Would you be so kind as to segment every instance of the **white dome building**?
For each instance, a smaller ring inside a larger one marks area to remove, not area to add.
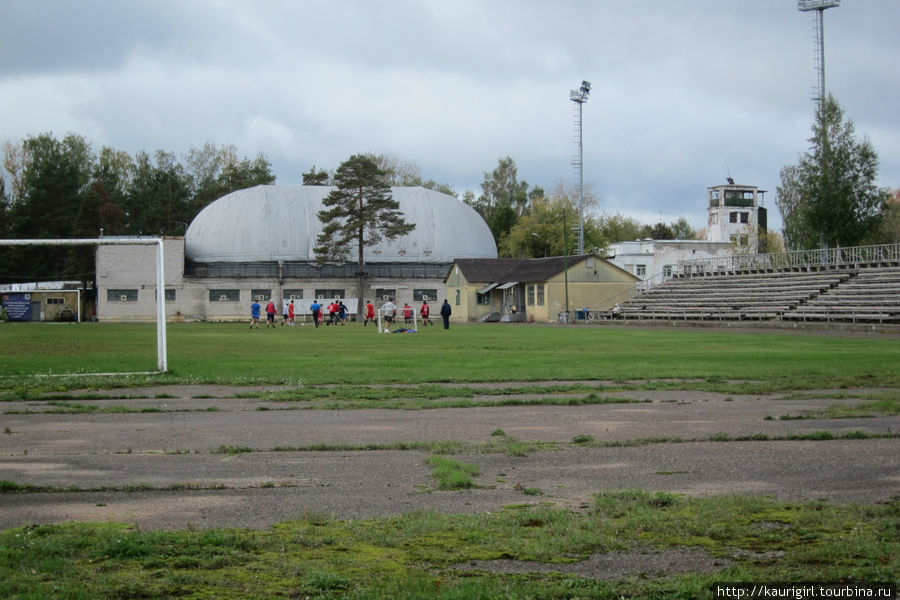
[[[474,209],[452,196],[421,187],[395,187],[390,189],[406,221],[417,226],[408,234],[365,249],[365,298],[357,299],[357,248],[349,248],[346,263],[317,265],[314,249],[322,225],[317,216],[332,188],[323,186],[259,186],[233,192],[209,204],[195,216],[184,237],[165,239],[166,292],[167,314],[183,320],[237,320],[249,317],[249,307],[254,299],[264,305],[271,299],[279,308],[294,300],[296,315],[306,315],[311,301],[342,299],[354,315],[358,301],[372,300],[378,307],[389,296],[399,305],[419,306],[422,300],[435,301],[446,297],[445,277],[455,258],[497,258],[497,249],[488,226]],[[105,320],[149,320],[155,318],[155,279],[153,249],[140,246],[99,246],[97,261],[98,283],[98,316]]]
[[[323,200],[334,188],[322,186],[257,186],[231,193],[209,204],[195,218],[185,234],[185,253],[188,260],[199,263],[315,262],[314,247],[322,226],[317,215],[323,207]],[[449,265],[455,258],[486,258],[498,256],[490,229],[475,210],[452,196],[421,187],[396,187],[391,189],[393,199],[397,201],[406,221],[417,225],[411,233],[366,249],[366,262],[415,264],[420,263]],[[351,261],[355,260],[356,252],[354,248],[348,255]]]

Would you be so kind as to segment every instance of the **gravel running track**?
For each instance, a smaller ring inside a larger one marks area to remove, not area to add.
[[[0,528],[78,520],[129,522],[145,530],[215,527],[263,528],[313,511],[343,518],[366,518],[424,509],[456,513],[498,510],[507,505],[552,503],[579,511],[590,507],[593,494],[602,489],[642,488],[694,495],[765,494],[788,500],[825,499],[835,502],[879,502],[900,494],[900,439],[893,437],[807,441],[709,441],[716,437],[762,434],[772,439],[825,430],[837,436],[853,430],[879,435],[900,433],[900,417],[780,420],[777,416],[850,403],[841,389],[841,399],[788,400],[775,396],[743,396],[681,391],[616,393],[642,402],[569,406],[531,406],[404,410],[273,410],[286,407],[254,398],[230,398],[240,389],[176,386],[126,393],[148,398],[78,401],[88,404],[164,409],[160,412],[49,414],[47,401],[1,402],[0,480],[71,491],[0,494]],[[538,451],[520,457],[499,453],[470,453],[456,457],[480,467],[479,488],[465,491],[436,491],[423,450],[276,451],[277,447],[302,448],[315,444],[348,447],[430,441],[492,442],[495,429],[519,440],[556,442],[561,449]],[[582,447],[570,443],[582,434],[601,442],[631,442],[622,446]],[[215,452],[221,445],[253,450],[235,455]],[[650,438],[678,438],[681,442],[634,444]]]

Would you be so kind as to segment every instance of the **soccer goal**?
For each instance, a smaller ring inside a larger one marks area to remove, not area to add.
[[[157,245],[157,277],[156,310],[157,324],[157,372],[167,373],[167,349],[165,303],[165,276],[163,239],[158,237],[133,237],[129,238],[66,239],[0,239],[0,246],[66,246],[129,245]],[[116,375],[121,375],[126,373],[112,373]]]
[[[377,309],[377,327],[376,331],[380,333],[390,333],[398,329],[409,329],[418,330],[418,316],[416,310],[410,307],[408,318],[404,313],[404,307],[399,307],[393,311],[394,314],[389,324],[382,308]]]

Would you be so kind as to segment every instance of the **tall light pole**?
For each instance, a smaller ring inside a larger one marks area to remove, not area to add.
[[[586,81],[582,81],[580,88],[576,90],[570,90],[570,100],[574,102],[578,105],[577,119],[578,137],[577,141],[578,145],[578,157],[573,163],[577,170],[579,181],[579,227],[578,246],[579,254],[584,254],[584,193],[583,170],[583,138],[582,115],[583,105],[587,100],[589,96],[591,88],[590,82]]]
[[[801,12],[816,11],[816,63],[818,79],[817,96],[814,100],[820,107],[825,98],[824,55],[824,11],[829,8],[840,6],[840,0],[797,0],[798,8]]]

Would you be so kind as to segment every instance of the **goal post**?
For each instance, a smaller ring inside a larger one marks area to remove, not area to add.
[[[392,326],[400,326],[404,328],[418,330],[418,316],[415,309],[411,309],[409,320],[404,315],[404,307],[399,307],[393,311]],[[376,332],[380,333],[389,333],[383,309],[379,308],[376,312],[377,322]]]
[[[75,246],[124,245],[157,245],[156,304],[157,336],[157,370],[163,373],[167,372],[167,351],[166,328],[165,299],[165,272],[163,239],[159,237],[126,237],[122,238],[50,239],[0,239],[0,246]]]

